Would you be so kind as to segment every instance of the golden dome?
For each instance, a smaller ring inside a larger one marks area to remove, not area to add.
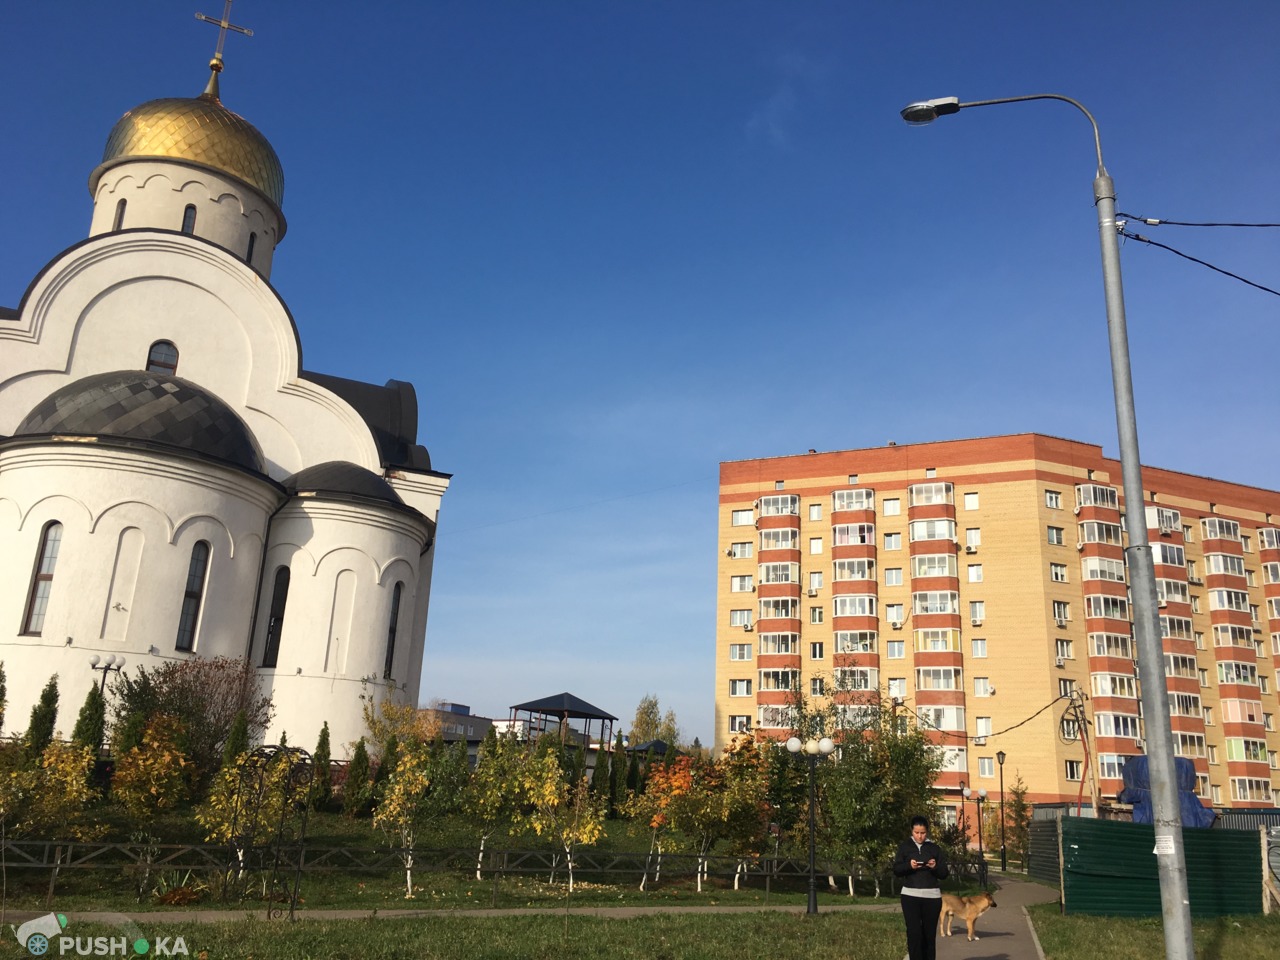
[[[235,177],[260,191],[278,208],[282,206],[284,179],[282,167],[274,150],[264,136],[246,120],[225,108],[216,96],[208,92],[197,98],[166,98],[149,101],[129,111],[116,123],[107,140],[102,163],[91,178],[90,189],[94,190],[102,171],[120,161],[135,158],[170,158],[199,164]]]

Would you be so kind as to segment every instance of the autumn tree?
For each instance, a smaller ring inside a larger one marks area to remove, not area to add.
[[[301,752],[283,748],[274,748],[244,753],[215,773],[207,799],[196,811],[196,820],[206,830],[206,841],[228,844],[236,855],[241,875],[246,868],[249,849],[272,841],[289,811],[296,787],[293,781],[294,766]]]
[[[32,708],[25,738],[25,746],[28,757],[33,760],[38,760],[53,739],[57,717],[59,696],[57,675],[55,673],[49,680],[43,689],[38,701]]]
[[[669,745],[677,745],[680,740],[680,732],[674,711],[669,709],[663,714],[660,709],[658,696],[651,694],[644,694],[638,705],[629,732],[630,745],[634,747],[657,740]]]
[[[766,752],[777,749],[757,744],[750,735],[740,735],[732,738],[716,764],[720,771],[722,790],[717,802],[721,812],[721,830],[729,846],[729,851],[739,859],[735,869],[734,888],[738,889],[741,877],[745,875],[749,862],[760,856],[769,833],[770,807],[768,800],[769,768]]]
[[[523,765],[529,754],[510,733],[500,737],[491,726],[478,753],[475,770],[471,774],[463,806],[468,816],[479,828],[480,840],[476,866],[476,879],[480,881],[485,848],[488,841],[497,834],[512,832],[525,805]],[[587,782],[580,775],[578,782]]]
[[[405,871],[406,899],[414,898],[412,878],[416,841],[425,827],[456,810],[467,778],[465,746],[461,752],[446,745],[442,739],[437,738],[429,744],[413,739],[398,745],[394,769],[386,779],[384,793],[374,812],[373,823],[389,835],[396,845]]]
[[[556,753],[549,749],[537,749],[526,759],[521,780],[521,789],[528,801],[529,809],[523,820],[537,835],[551,839],[564,853],[568,872],[570,895],[574,888],[575,853],[581,845],[593,845],[604,833],[604,822],[607,806],[607,799],[594,793],[583,778],[572,789],[562,776]]]
[[[159,713],[150,720],[143,734],[142,743],[122,755],[117,755],[115,769],[112,779],[112,796],[132,815],[139,818],[174,807],[188,796],[187,769],[189,764],[178,744],[183,738],[182,723],[176,718]]]
[[[98,684],[94,684],[90,687],[80,711],[72,735],[72,743],[89,748],[96,756],[101,746],[105,733],[106,708],[105,699]]]

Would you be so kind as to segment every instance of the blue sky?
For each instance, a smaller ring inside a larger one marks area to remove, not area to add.
[[[307,368],[364,380],[411,379],[419,389],[421,440],[455,481],[443,505],[422,696],[467,703],[482,714],[504,716],[511,703],[568,690],[628,720],[646,691],[675,711],[688,736],[711,741],[718,461],[1035,430],[1116,448],[1087,121],[1066,104],[1040,102],[970,110],[917,130],[897,117],[909,100],[955,95],[966,101],[1054,91],[1082,100],[1097,116],[1121,211],[1170,220],[1280,222],[1277,37],[1280,5],[1260,2],[865,3],[824,0],[277,2],[238,0],[232,16],[257,36],[228,38],[222,100],[269,137],[285,165],[287,232],[271,278],[298,320]],[[0,304],[14,306],[41,266],[87,233],[90,203],[85,184],[116,118],[145,99],[199,94],[217,33],[192,14],[221,14],[220,0],[9,3],[0,18],[0,72],[5,128]],[[1274,489],[1280,486],[1279,300],[1148,246],[1122,248],[1143,461]],[[1142,227],[1138,232],[1280,290],[1280,231]]]

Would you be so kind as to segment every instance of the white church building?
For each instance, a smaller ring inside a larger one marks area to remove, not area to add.
[[[421,673],[438,512],[450,476],[432,469],[427,450],[417,443],[417,399],[409,383],[369,384],[302,369],[299,330],[270,280],[274,250],[285,234],[282,167],[269,141],[219,100],[220,56],[202,96],[151,100],[126,113],[110,132],[101,162],[88,179],[93,207],[89,236],[57,254],[29,284],[16,307],[0,306],[0,649],[7,676],[6,736],[21,731],[49,676],[59,675],[59,729],[68,736],[89,687],[100,680],[90,657],[125,659],[126,672],[174,659],[223,656],[248,659],[276,706],[267,742],[286,730],[291,743],[310,748],[327,720],[336,752],[366,732],[361,708],[389,697],[416,703]]]

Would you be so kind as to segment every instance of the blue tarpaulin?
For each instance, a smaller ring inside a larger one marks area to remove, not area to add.
[[[1133,823],[1153,823],[1153,817],[1148,758],[1145,754],[1128,758],[1122,769],[1124,788],[1118,798],[1119,802],[1133,805]],[[1203,806],[1195,794],[1196,775],[1192,761],[1183,757],[1175,757],[1175,769],[1182,825],[1186,827],[1207,828],[1211,826],[1216,816],[1214,811]]]

